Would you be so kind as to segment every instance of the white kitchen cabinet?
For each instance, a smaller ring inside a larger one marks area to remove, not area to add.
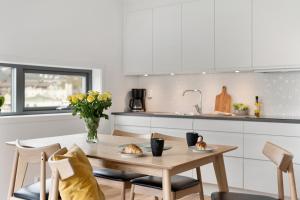
[[[292,123],[279,123],[261,122],[245,122],[244,125],[244,132],[246,133],[257,134],[272,135],[276,135],[289,137],[292,136],[299,137],[300,129],[300,124]]]
[[[153,54],[154,52],[153,59],[153,69],[155,74],[164,74],[173,72],[176,73],[181,72],[181,60],[182,62],[181,55],[181,5],[169,5],[171,6],[166,6],[154,8],[153,13]]]
[[[149,127],[145,127],[133,126],[115,125],[115,129],[118,130],[128,132],[139,134],[151,134],[151,128]]]
[[[114,121],[115,119],[115,125],[135,126],[150,127],[151,119],[150,117],[146,117],[132,116],[116,115]]]
[[[244,137],[244,148],[245,158],[257,159],[268,160],[263,154],[262,151],[265,144],[268,141],[278,145],[286,149],[291,152],[294,156],[294,162],[298,164],[300,164],[300,153],[299,151],[300,137],[285,137],[279,136],[261,135],[245,134]]]
[[[241,158],[225,157],[224,159],[227,176],[228,181],[228,185],[231,187],[239,188],[243,188],[243,159]],[[215,172],[213,166],[213,164],[209,164],[209,165],[202,166],[201,169],[202,178],[204,183],[216,184],[217,183],[216,180]]]
[[[170,118],[158,117],[154,117],[152,118],[151,119],[151,127],[164,128],[182,129],[186,129],[191,130],[193,129],[193,119],[189,119],[175,118]]]
[[[182,8],[182,59],[182,71],[186,73],[201,72],[206,72],[211,70],[214,66],[214,6],[214,2],[210,0],[198,0],[190,2],[186,3],[183,3]]]
[[[253,63],[255,68],[272,68],[276,67],[287,68],[291,66],[300,66],[300,22],[300,0],[253,0]]]
[[[132,75],[151,74],[153,70],[152,56],[153,44],[152,26],[153,24],[152,15],[153,13],[151,8],[147,10],[137,11],[132,13],[128,13],[125,18],[124,35],[124,73],[127,74]]]
[[[253,160],[249,159],[245,159],[244,164],[244,188],[248,190],[257,191],[267,193],[276,194],[278,193],[277,184],[277,168],[272,162],[268,161]],[[300,182],[300,166],[298,165],[294,165],[294,168],[296,176],[296,183]],[[289,185],[288,180],[286,175],[284,175],[284,179],[285,193],[286,196],[290,196],[289,189],[288,190]],[[297,186],[297,190],[300,191],[300,188],[299,183]]]
[[[215,67],[217,71],[223,71],[235,69],[241,70],[246,69],[251,69],[252,65],[251,58],[251,41],[252,37],[251,32],[251,26],[252,22],[251,17],[251,4],[252,0],[215,0]]]
[[[237,133],[223,132],[203,131],[198,131],[198,133],[202,135],[204,138],[205,142],[206,142],[209,144],[214,144],[227,145],[236,146],[239,148],[235,150],[227,153],[224,155],[229,156],[243,157],[243,134]]]
[[[241,121],[236,121],[222,120],[218,120],[200,119],[195,119],[194,122],[193,126],[194,130],[212,131],[229,132],[233,132],[242,133],[243,131],[243,122]]]
[[[187,131],[188,132],[192,132],[192,130],[190,129],[179,129],[163,128],[159,128],[151,127],[151,132],[153,133],[155,132],[163,134],[172,136],[177,137],[184,138],[185,140],[186,136]]]

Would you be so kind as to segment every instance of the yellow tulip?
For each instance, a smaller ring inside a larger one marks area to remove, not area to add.
[[[99,92],[94,90],[90,90],[89,92],[88,90],[88,95],[96,96],[99,95]]]
[[[81,93],[79,94],[77,94],[77,98],[81,101],[86,97],[86,95]]]
[[[70,97],[73,99],[70,101],[74,104],[78,103],[78,98],[75,96]]]
[[[95,101],[95,97],[93,95],[89,95],[87,98],[87,100],[90,104],[91,103]]]

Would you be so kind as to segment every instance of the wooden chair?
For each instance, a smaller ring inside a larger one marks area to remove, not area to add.
[[[100,169],[94,170],[94,176],[96,177],[99,184],[108,186],[119,189],[121,192],[121,200],[125,200],[126,190],[130,188],[131,187],[131,183],[130,182],[132,179],[145,176],[141,174],[128,172],[117,170],[102,168],[104,169]],[[150,140],[151,136],[150,134],[137,134],[118,130],[114,130],[112,135],[117,136],[133,137],[138,138],[145,138]]]
[[[177,175],[171,177],[171,186],[173,198],[171,199],[178,199],[194,193],[199,193],[200,199],[204,200],[201,172],[200,167],[196,168],[197,175],[197,179],[195,179],[183,176]],[[147,176],[143,177],[137,178],[131,181],[132,185],[131,189],[130,200],[134,200],[135,194],[144,194],[154,196],[156,200],[161,199],[163,195],[162,192],[162,178],[153,176]],[[153,133],[151,137],[154,138],[161,138],[167,141],[185,141],[185,139],[177,137],[170,136],[159,133]]]
[[[258,195],[245,194],[225,192],[217,192],[212,194],[211,197],[212,200],[268,200],[276,200],[274,199],[284,200],[283,174],[283,173],[287,173],[289,178],[290,193],[291,199],[292,200],[297,200],[297,195],[295,179],[294,171],[293,166],[293,156],[291,153],[284,149],[276,145],[269,142],[267,142],[264,147],[263,152],[263,154],[271,160],[277,167],[278,190],[278,198],[274,198],[266,196]]]
[[[49,191],[49,185],[51,180],[46,180],[46,163],[51,155],[55,152],[60,149],[60,144],[55,144],[44,147],[36,148],[31,148],[23,147],[17,139],[16,144],[16,151],[13,165],[12,172],[8,194],[7,200],[25,199],[38,200],[44,200],[48,199]],[[24,181],[26,174],[27,169],[29,164],[36,164],[40,162],[40,182],[26,186],[23,186]]]

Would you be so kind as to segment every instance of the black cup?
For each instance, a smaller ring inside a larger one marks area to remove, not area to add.
[[[186,134],[187,145],[189,146],[194,146],[196,144],[199,137],[199,134],[194,132],[189,132],[187,133]]]
[[[161,156],[164,148],[164,140],[159,138],[153,138],[152,137],[151,142],[152,155],[156,157],[157,156]]]

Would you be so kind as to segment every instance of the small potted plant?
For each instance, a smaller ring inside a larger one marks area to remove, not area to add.
[[[249,107],[246,105],[242,103],[237,103],[233,104],[233,113],[236,115],[240,116],[244,116],[249,115]]]
[[[90,91],[86,94],[82,94],[82,93],[67,97],[70,103],[69,107],[70,106],[73,111],[72,113],[74,117],[77,113],[81,119],[84,119],[86,126],[88,134],[87,135],[87,142],[92,143],[98,143],[97,130],[99,126],[100,118],[103,118],[108,119],[108,115],[103,112],[108,109],[112,104],[112,96],[110,92],[105,92],[101,93],[96,91]]]
[[[5,97],[4,96],[0,96],[0,111],[1,113],[1,109],[5,102]]]

